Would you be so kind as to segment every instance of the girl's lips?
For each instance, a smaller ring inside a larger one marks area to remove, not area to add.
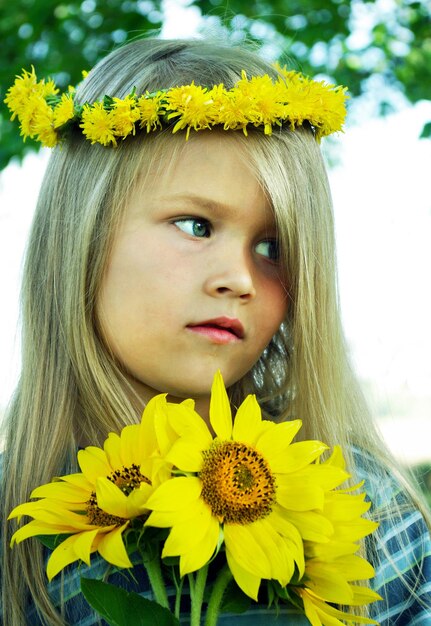
[[[207,337],[214,343],[223,344],[240,341],[244,336],[244,329],[242,323],[237,319],[224,316],[222,317],[216,318],[195,323],[188,325],[187,328],[193,332],[200,334]]]
[[[240,341],[240,338],[235,335],[231,330],[223,328],[218,326],[206,325],[195,325],[187,327],[189,331],[199,334],[208,338],[212,343],[219,344],[226,344]]]

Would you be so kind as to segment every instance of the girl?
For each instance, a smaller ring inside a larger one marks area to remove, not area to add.
[[[73,470],[77,447],[100,444],[109,432],[138,421],[145,403],[157,393],[167,392],[173,402],[192,396],[201,415],[207,415],[211,382],[216,369],[221,370],[234,407],[249,393],[255,393],[268,419],[303,419],[302,438],[341,444],[349,455],[348,464],[356,482],[362,478],[373,505],[372,516],[381,522],[379,533],[365,547],[378,573],[371,584],[384,598],[369,609],[382,624],[431,624],[431,546],[428,515],[414,489],[402,475],[375,430],[348,362],[338,311],[331,198],[314,127],[305,120],[304,124],[276,126],[270,136],[263,127],[247,128],[247,135],[218,127],[185,136],[168,129],[137,133],[123,141],[104,135],[101,143],[118,143],[117,147],[100,146],[74,131],[53,153],[42,188],[28,248],[22,294],[23,341],[22,374],[7,418],[6,446],[2,462],[4,515],[27,498],[34,487]],[[182,85],[233,86],[243,75],[277,77],[279,71],[248,51],[196,41],[141,40],[126,45],[102,60],[82,83],[76,97],[81,103],[99,101],[106,95],[124,98],[135,89],[138,94]],[[8,547],[13,524],[3,523],[3,622],[9,626],[25,624],[94,624],[98,620],[80,599],[77,567],[47,587],[42,548],[38,541],[27,541],[12,550]],[[259,604],[252,612],[219,623],[305,623],[287,608],[279,617]],[[102,563],[94,559],[88,575],[97,575]]]

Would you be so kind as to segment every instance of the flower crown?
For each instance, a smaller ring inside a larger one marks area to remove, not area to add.
[[[248,78],[245,71],[232,89],[226,89],[221,83],[209,88],[191,84],[139,95],[134,90],[123,99],[105,95],[102,100],[81,105],[74,101],[75,90],[72,86],[62,95],[51,79],[38,81],[33,66],[31,72],[24,70],[7,92],[5,102],[12,113],[11,120],[18,119],[24,141],[29,137],[38,141],[44,146],[53,147],[64,139],[73,127],[79,127],[86,139],[94,143],[117,146],[117,139],[123,139],[141,129],[148,133],[171,125],[173,133],[185,128],[187,140],[192,129],[196,131],[220,126],[225,130],[241,130],[247,135],[247,126],[264,127],[264,134],[271,135],[274,126],[288,125],[293,130],[306,122],[310,124],[317,140],[342,129],[346,113],[345,105],[347,88],[314,81],[297,72],[276,65],[279,75],[276,80],[267,75]]]

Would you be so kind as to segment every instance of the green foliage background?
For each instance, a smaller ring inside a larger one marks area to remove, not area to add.
[[[204,17],[202,32],[238,42],[246,39],[255,41],[262,49],[262,53],[272,60],[280,59],[310,75],[322,74],[338,83],[348,85],[352,96],[358,96],[368,90],[372,91],[380,113],[385,113],[391,105],[387,87],[402,93],[410,102],[431,98],[431,0],[393,0],[389,2],[354,0],[185,0],[189,5],[198,7]],[[117,45],[148,32],[160,29],[170,5],[159,0],[58,0],[0,0],[0,97],[2,101],[15,75],[34,64],[38,76],[52,76],[61,87],[79,80],[82,69],[87,69]],[[38,149],[32,141],[22,143],[16,125],[10,124],[7,108],[2,103],[0,111],[0,170],[14,157],[22,158],[27,151]],[[424,127],[423,136],[431,136],[431,123]]]

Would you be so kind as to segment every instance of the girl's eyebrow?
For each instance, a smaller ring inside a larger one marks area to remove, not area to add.
[[[164,196],[160,196],[159,198],[162,202],[171,203],[174,201],[175,203],[179,202],[184,204],[191,205],[190,204],[197,208],[205,209],[216,214],[223,212],[223,213],[230,212],[235,213],[236,211],[235,207],[231,205],[217,201],[213,199],[191,193],[181,193]]]
[[[159,195],[158,200],[167,204],[175,203],[186,204],[188,208],[190,205],[197,210],[202,209],[212,214],[213,217],[234,218],[238,216],[238,208],[234,205],[218,201],[198,194],[190,193],[173,193],[172,195],[160,196]],[[266,223],[268,220],[268,214],[265,219]],[[271,228],[276,225],[271,223]]]

